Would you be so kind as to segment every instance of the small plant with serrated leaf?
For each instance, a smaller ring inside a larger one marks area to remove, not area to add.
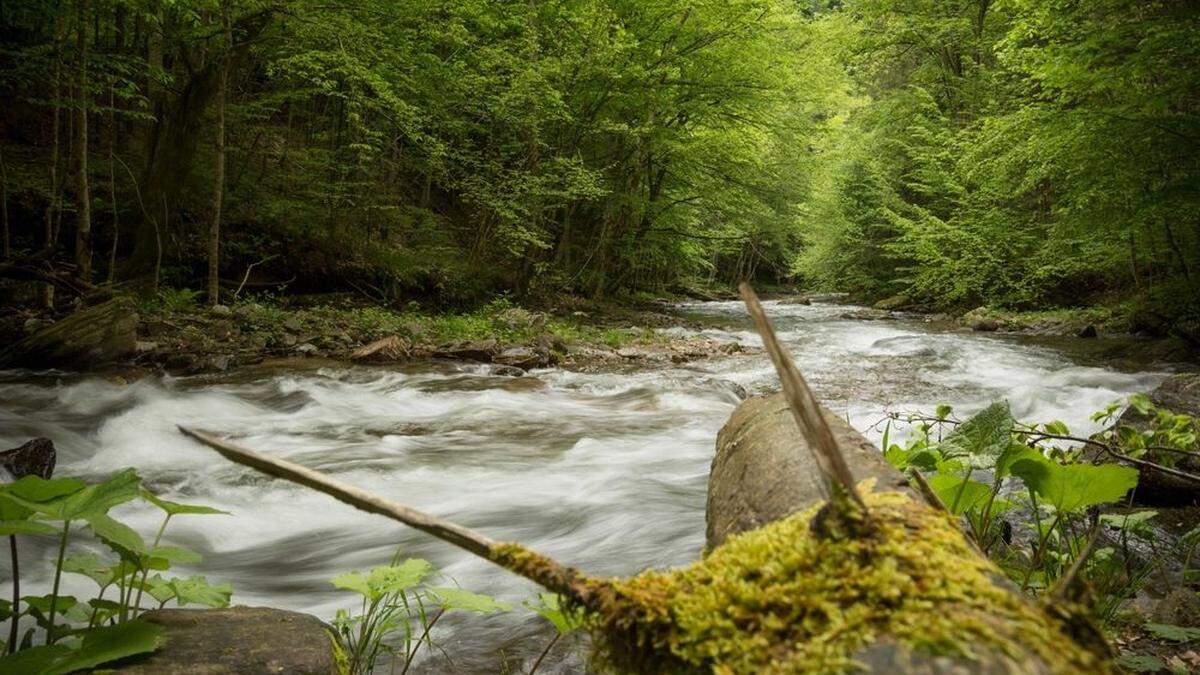
[[[384,655],[390,656],[392,673],[399,667],[402,675],[408,671],[422,646],[433,649],[432,629],[447,612],[456,611],[485,614],[508,611],[509,607],[488,596],[453,587],[427,585],[427,581],[435,575],[435,568],[425,560],[414,558],[401,560],[398,552],[389,565],[374,568],[366,573],[355,571],[334,577],[330,582],[338,588],[355,592],[361,597],[358,614],[339,609],[333,621],[340,657],[347,672],[355,675],[372,673]]]

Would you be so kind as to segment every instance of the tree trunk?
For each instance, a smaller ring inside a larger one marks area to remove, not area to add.
[[[76,117],[75,131],[76,137],[75,147],[77,171],[76,181],[77,221],[74,256],[78,277],[87,282],[91,281],[91,258],[92,254],[90,198],[88,174],[87,81],[87,20],[90,7],[90,0],[77,0],[77,12]]]
[[[224,45],[218,77],[216,112],[214,183],[213,202],[208,247],[208,274],[207,293],[209,306],[219,305],[219,262],[220,228],[226,159],[225,145],[226,141],[226,111],[232,40],[228,0],[223,0],[220,9],[220,18],[224,39]]]
[[[4,163],[2,154],[0,154],[0,221],[2,221],[3,235],[3,259],[8,260],[11,256],[11,240],[8,209],[8,196],[7,192],[8,184],[6,167]]]

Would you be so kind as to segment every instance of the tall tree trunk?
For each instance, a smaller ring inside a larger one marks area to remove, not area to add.
[[[109,108],[110,112],[109,127],[109,183],[112,214],[112,237],[109,254],[106,283],[111,286],[115,280],[115,272],[119,238],[119,213],[115,180],[115,168],[118,130],[115,112],[114,89],[113,83],[110,81],[109,92]]]
[[[59,208],[60,190],[58,166],[60,159],[60,147],[61,143],[60,128],[61,97],[63,24],[61,15],[56,12],[54,32],[54,64],[52,80],[52,121],[50,167],[50,191],[47,205],[44,213],[43,248],[49,254],[55,247],[55,219]],[[41,288],[41,299],[43,307],[53,310],[55,286],[47,283]]]
[[[2,221],[3,235],[3,244],[2,246],[3,258],[7,260],[11,257],[11,240],[7,201],[8,198],[7,191],[8,184],[6,167],[3,161],[2,153],[0,156],[0,221]]]
[[[220,10],[220,19],[224,36],[224,45],[218,77],[218,87],[216,105],[216,144],[212,217],[209,235],[208,258],[208,300],[210,307],[219,304],[219,257],[220,229],[226,158],[225,146],[226,140],[226,108],[228,96],[230,61],[232,46],[232,33],[229,14],[229,0],[222,0]]]
[[[90,0],[77,0],[77,25],[76,120],[75,131],[76,137],[75,148],[77,171],[76,181],[77,221],[75,244],[75,262],[79,279],[90,282],[91,276],[91,227],[90,196],[88,175],[87,80],[87,19],[90,8]]]

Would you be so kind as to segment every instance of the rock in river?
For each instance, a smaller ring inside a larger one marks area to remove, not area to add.
[[[261,673],[285,673],[289,675],[331,675],[337,672],[329,629],[312,615],[276,609],[240,606],[226,609],[160,609],[145,614],[146,620],[166,628],[166,644],[157,651],[144,657],[135,657],[117,664],[121,673],[167,675],[257,675]]]

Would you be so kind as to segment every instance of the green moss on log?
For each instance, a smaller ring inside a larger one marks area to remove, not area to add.
[[[698,563],[671,571],[649,571],[631,578],[611,580],[611,592],[593,596],[592,624],[605,658],[618,669],[636,672],[792,673],[853,671],[862,665],[855,658],[874,643],[893,641],[913,653],[984,662],[1014,672],[1103,673],[1111,668],[1104,658],[1077,645],[1054,619],[1000,581],[1001,571],[971,549],[952,518],[898,492],[865,493],[877,527],[870,538],[816,537],[809,528],[819,506],[731,538]]]

